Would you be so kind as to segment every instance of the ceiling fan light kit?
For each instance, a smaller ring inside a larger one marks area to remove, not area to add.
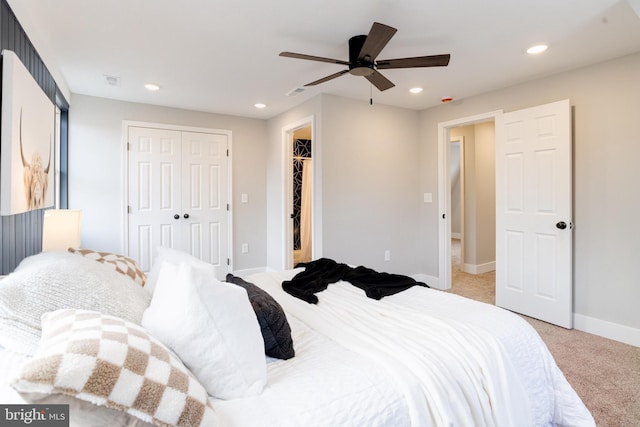
[[[357,76],[363,76],[381,92],[396,86],[377,70],[382,69],[428,67],[447,66],[450,59],[450,54],[392,59],[375,61],[377,57],[398,30],[394,28],[374,21],[368,35],[358,35],[349,39],[349,62],[340,60],[290,52],[281,52],[279,56],[332,63],[340,65],[346,65],[349,69],[343,70],[307,84],[304,86],[313,86],[336,78],[347,73]]]

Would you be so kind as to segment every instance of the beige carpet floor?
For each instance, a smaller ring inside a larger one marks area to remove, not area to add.
[[[523,316],[538,332],[546,344],[566,378],[576,391],[592,414],[599,427],[640,427],[640,348],[576,330],[569,330],[525,316]],[[450,292],[495,305],[495,272],[476,275],[461,272],[459,239],[452,241],[452,288]]]

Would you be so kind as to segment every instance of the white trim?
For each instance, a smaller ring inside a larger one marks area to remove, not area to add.
[[[153,129],[157,129],[172,130],[189,132],[212,133],[221,133],[231,135],[232,131],[225,129],[208,128],[200,127],[189,126],[175,125],[163,123],[145,122],[139,121],[135,121],[123,120],[123,128],[126,129],[129,127],[144,127]]]
[[[233,188],[232,184],[233,170],[232,165],[233,167],[232,156],[233,156],[232,131],[228,131],[216,130],[217,133],[224,132],[228,137],[227,141],[228,143],[227,148],[228,152],[227,159],[227,186],[228,196],[227,201],[229,208],[227,212],[228,228],[228,240],[227,244],[228,248],[228,259],[229,261],[227,271],[233,271],[235,256],[234,256],[233,213],[234,208],[233,201]]]
[[[470,264],[463,264],[463,271],[470,274],[481,274],[493,271],[495,271],[495,261],[486,263],[474,265]]]
[[[61,109],[55,104],[54,139],[54,209],[61,209],[61,170]],[[67,164],[68,162],[68,153],[67,155]],[[68,199],[67,201],[67,209],[68,207]]]
[[[573,317],[574,328],[578,330],[600,336],[634,346],[640,347],[640,329],[614,323],[575,313],[574,312]]]
[[[426,284],[430,287],[436,289],[445,290],[440,287],[440,282],[438,278],[438,277],[428,275],[420,273],[421,274],[415,274],[411,276],[411,277],[417,281],[422,282]]]
[[[450,146],[449,141],[451,128],[473,124],[491,120],[502,114],[503,110],[497,110],[463,118],[438,123],[438,175],[439,231],[438,235],[439,243],[439,264],[438,272],[440,289],[451,289],[451,237],[450,214],[450,205],[449,160],[449,152]]]
[[[184,132],[192,132],[222,134],[227,135],[228,148],[227,165],[227,184],[229,210],[227,211],[228,231],[227,247],[229,263],[227,267],[227,271],[233,271],[234,258],[233,231],[233,218],[232,163],[232,130],[175,125],[160,123],[122,120],[122,142],[121,146],[122,158],[121,170],[124,171],[122,195],[123,194],[121,209],[123,215],[122,242],[121,253],[128,255],[129,241],[129,229],[127,208],[129,195],[128,190],[128,183],[129,179],[128,174],[128,131],[130,127],[139,127],[156,129],[173,130]]]
[[[129,122],[123,120],[122,123],[121,148],[121,154],[122,152],[120,169],[123,174],[121,195],[123,195],[121,202],[120,211],[123,215],[121,235],[122,237],[121,241],[122,245],[119,252],[128,256],[129,254],[129,231],[128,202],[129,197],[128,188],[129,175],[128,166],[129,153],[128,150],[128,131],[129,127],[134,125]]]
[[[461,240],[461,238],[462,234],[460,233],[453,233],[452,231],[451,236],[451,238],[454,239]]]

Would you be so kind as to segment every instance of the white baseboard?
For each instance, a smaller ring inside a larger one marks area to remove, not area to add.
[[[451,238],[456,239],[461,239],[461,233],[456,233],[452,232],[451,234]]]
[[[463,271],[470,274],[481,274],[486,273],[491,271],[495,271],[495,261],[487,263],[475,265],[467,264],[465,263],[463,266]]]
[[[574,313],[574,328],[578,330],[607,338],[628,344],[633,346],[640,347],[640,329],[638,329],[586,316],[580,314]]]
[[[440,281],[438,277],[426,275],[427,274],[415,274],[411,276],[411,277],[417,281],[422,282],[428,285],[429,287],[437,289],[444,290],[440,285]]]

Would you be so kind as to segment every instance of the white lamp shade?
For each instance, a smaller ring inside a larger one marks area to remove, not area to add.
[[[42,251],[67,251],[69,247],[80,248],[81,220],[81,210],[46,210],[44,214],[42,244]]]

